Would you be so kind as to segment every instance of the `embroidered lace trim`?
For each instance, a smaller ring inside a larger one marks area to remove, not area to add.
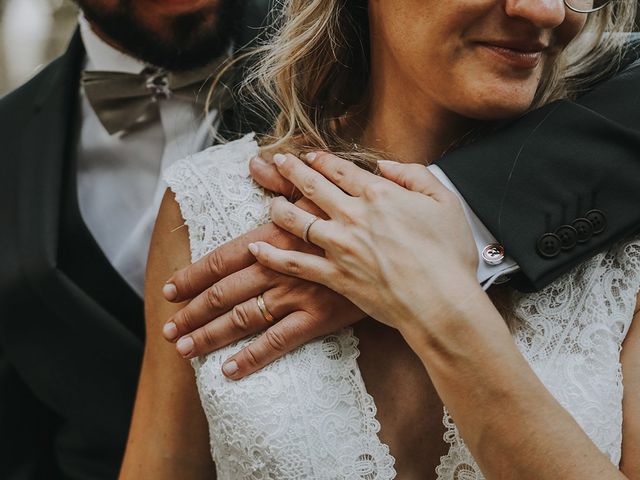
[[[358,341],[350,328],[306,344],[248,378],[235,382],[226,379],[220,372],[224,360],[251,342],[255,337],[248,338],[201,358],[192,361],[202,404],[209,424],[212,454],[220,480],[253,479],[257,480],[342,479],[383,480],[395,478],[394,459],[377,435],[380,429],[373,399],[367,392],[357,364]],[[271,197],[250,180],[247,161],[260,151],[251,134],[238,141],[206,150],[176,163],[164,175],[175,195],[189,230],[192,257],[195,261],[221,244],[268,221],[268,213]]]
[[[519,349],[540,379],[556,399],[574,418],[600,450],[607,455],[614,465],[619,466],[622,441],[622,409],[623,387],[620,359],[621,346],[631,325],[640,286],[640,237],[631,241],[623,242],[585,262],[541,291],[530,295],[514,292],[511,298],[509,311],[503,313],[511,328],[514,339]],[[446,408],[443,421],[447,431],[443,439],[450,445],[448,455],[441,458],[441,463],[436,471],[438,480],[480,480],[484,477],[460,435]]]

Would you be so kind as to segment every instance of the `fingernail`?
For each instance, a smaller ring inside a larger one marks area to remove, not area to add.
[[[194,340],[190,337],[183,337],[177,342],[176,347],[179,353],[183,356],[187,356],[192,353],[194,346]]]
[[[318,154],[315,152],[310,152],[305,155],[306,160],[310,163],[314,161],[317,157]]]
[[[238,371],[238,365],[236,361],[232,360],[223,365],[222,369],[225,375],[230,376],[234,374]]]
[[[172,341],[177,337],[178,333],[177,327],[176,326],[174,322],[169,322],[164,325],[164,326],[162,331],[164,336],[167,340]]]
[[[162,291],[164,296],[166,300],[171,301],[173,301],[177,296],[177,290],[176,286],[172,283],[167,283],[163,286]]]
[[[286,161],[286,156],[282,154],[278,153],[273,156],[273,159],[276,164],[280,166],[281,165]]]
[[[254,255],[257,255],[259,252],[259,247],[258,245],[254,243],[250,243],[248,246],[249,251]]]

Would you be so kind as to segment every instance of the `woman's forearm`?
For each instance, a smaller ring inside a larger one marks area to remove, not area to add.
[[[502,479],[596,479],[600,480],[625,478],[595,446],[569,413],[561,407],[540,381],[516,347],[504,321],[485,293],[479,288],[469,290],[466,301],[458,303],[454,309],[444,313],[437,321],[432,318],[407,323],[420,326],[402,333],[423,362],[438,392],[471,451],[487,478]]]

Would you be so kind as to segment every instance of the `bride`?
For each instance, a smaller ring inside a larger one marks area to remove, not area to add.
[[[394,479],[589,479],[640,478],[640,327],[633,323],[640,286],[640,239],[626,241],[588,260],[538,294],[520,294],[499,286],[485,294],[475,282],[476,250],[457,199],[419,165],[534,106],[570,95],[598,64],[601,74],[621,50],[617,35],[602,36],[602,31],[621,31],[633,18],[634,2],[589,0],[286,0],[283,22],[274,39],[260,50],[261,62],[247,81],[260,80],[257,98],[278,106],[272,135],[256,143],[252,136],[204,151],[178,163],[165,173],[169,186],[156,225],[149,262],[146,295],[147,343],[127,451],[121,473],[122,479]],[[162,324],[181,307],[164,301],[161,284],[175,271],[227,241],[267,221],[270,216],[282,227],[322,248],[287,253],[263,243],[250,246],[267,277],[273,269],[320,283],[346,296],[373,319],[309,343],[249,377],[234,382],[220,373],[223,361],[251,341],[251,337],[186,364],[161,337]],[[308,198],[302,205],[319,219],[281,198],[274,200],[249,179],[249,161],[270,162]],[[370,164],[382,154],[399,162],[379,162],[380,177],[354,164]],[[343,158],[317,152],[329,149]]]

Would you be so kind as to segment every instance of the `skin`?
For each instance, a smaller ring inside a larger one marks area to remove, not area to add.
[[[135,480],[143,478],[205,480],[215,479],[215,470],[208,448],[208,431],[204,412],[198,406],[199,400],[191,366],[178,357],[174,349],[161,339],[157,319],[172,315],[180,305],[167,303],[161,296],[158,279],[189,263],[190,257],[188,249],[175,247],[188,245],[188,230],[178,228],[183,222],[178,208],[164,208],[164,213],[157,220],[152,238],[147,273],[149,279],[145,288],[145,314],[147,335],[139,385],[125,454],[119,478]],[[176,205],[171,194],[166,194],[162,204]]]
[[[247,267],[269,288],[285,288],[304,296],[310,288],[277,280],[263,267],[322,284],[345,296],[358,307],[343,306],[349,324],[364,311],[382,323],[361,322],[356,327],[362,354],[358,362],[369,391],[374,395],[382,428],[380,435],[396,457],[399,478],[429,478],[443,452],[440,399],[444,399],[487,478],[623,478],[541,385],[516,348],[504,322],[475,280],[476,252],[460,207],[454,197],[417,165],[399,171],[390,166],[380,168],[389,180],[365,176],[351,164],[342,163],[331,171],[330,156],[319,156],[313,170],[292,156],[277,165],[281,185],[292,181],[317,207],[302,203],[303,210],[284,200],[274,201],[273,218],[289,235],[273,229],[250,233],[235,245],[229,244],[191,270],[184,270],[173,254],[188,256],[188,239],[166,232],[183,223],[171,195],[165,197],[158,222],[174,219],[154,235],[154,247],[164,254],[150,257],[147,288],[159,290],[169,273],[157,263],[172,257],[173,279],[180,277],[195,290],[209,286],[201,272],[215,271],[223,284],[208,289],[197,306],[184,308],[161,301],[148,320],[149,336],[163,327],[164,335],[175,340],[198,327],[200,312],[223,311],[218,320],[247,333],[256,317],[255,300],[233,314],[233,307],[263,291],[255,288],[243,301],[230,295],[247,277],[230,275]],[[463,135],[472,116],[460,96],[467,94],[479,120],[492,108],[503,111],[510,102],[513,111],[531,102],[540,71],[536,67],[527,74],[505,74],[503,61],[478,61],[472,36],[525,24],[538,40],[551,31],[554,41],[564,37],[560,33],[579,30],[583,17],[566,17],[561,1],[461,1],[442,9],[450,15],[435,16],[433,27],[447,35],[431,44],[426,37],[409,38],[396,28],[373,28],[373,39],[392,35],[382,43],[395,41],[396,49],[376,49],[373,86],[388,105],[378,111],[415,107],[418,121],[412,123],[410,114],[391,113],[372,117],[361,137],[392,148],[395,122],[412,130],[406,149],[398,151],[398,158],[411,163],[440,153],[439,135]],[[159,460],[150,453],[134,451],[141,440],[183,421],[184,409],[198,400],[179,398],[172,389],[164,394],[159,379],[152,394],[145,376],[166,379],[167,363],[179,361],[171,348],[150,347],[146,352],[139,394],[142,399],[165,394],[172,399],[146,420],[136,405],[135,431],[126,457],[142,464]],[[429,45],[436,45],[457,62],[453,65],[468,82],[439,98],[426,89],[417,91],[420,98],[402,102],[407,83],[418,83],[427,72],[409,69],[399,72],[391,67],[401,58],[425,59]],[[434,2],[372,2],[372,15],[390,24],[411,24],[416,16],[429,21],[424,10]],[[326,218],[315,223],[310,232],[312,240],[325,249],[326,259],[308,246],[285,252],[258,240],[263,235],[273,235],[277,242],[303,245],[298,239],[309,208]],[[184,443],[208,442],[203,428],[192,427],[190,432],[178,431],[169,439],[172,462],[182,457]],[[625,347],[625,375],[637,376],[637,341]],[[284,337],[271,333],[262,337],[266,350],[280,354],[285,351]],[[503,95],[495,98],[474,96],[496,79],[505,81]],[[638,470],[625,439],[625,473],[632,479]],[[263,359],[245,351],[232,359],[238,365],[246,354],[246,365],[254,369]],[[625,398],[625,423],[640,401],[632,391]],[[163,287],[164,295],[176,302],[183,295],[173,281]],[[431,251],[430,257],[414,262],[396,253]],[[301,310],[281,308],[265,295],[268,308],[281,315]],[[334,299],[325,290],[314,291],[328,300],[321,307],[330,308]],[[249,242],[261,265],[255,265],[245,247]],[[339,191],[340,181],[350,181],[356,190]],[[630,419],[624,435],[635,436],[634,419]],[[190,349],[182,352],[189,357],[197,347],[192,334]],[[236,253],[231,266],[225,264],[226,252]],[[468,17],[460,6],[479,7]],[[202,340],[217,341],[210,331],[201,335]],[[424,120],[432,114],[439,132]],[[282,334],[300,335],[292,326]],[[174,375],[194,375],[175,368]],[[323,271],[310,262],[325,262]],[[402,3],[418,10],[395,8]],[[238,369],[231,378],[238,378],[245,372]],[[337,284],[327,282],[328,271]],[[513,428],[513,418],[519,418],[518,428]],[[283,319],[267,331],[286,323]],[[262,169],[275,168],[264,162]],[[401,397],[403,409],[396,408]],[[395,231],[393,238],[383,233]]]
[[[232,0],[76,0],[95,32],[105,41],[117,49],[150,64],[172,70],[187,70],[207,64],[225,52],[229,46],[242,10],[241,3]]]

